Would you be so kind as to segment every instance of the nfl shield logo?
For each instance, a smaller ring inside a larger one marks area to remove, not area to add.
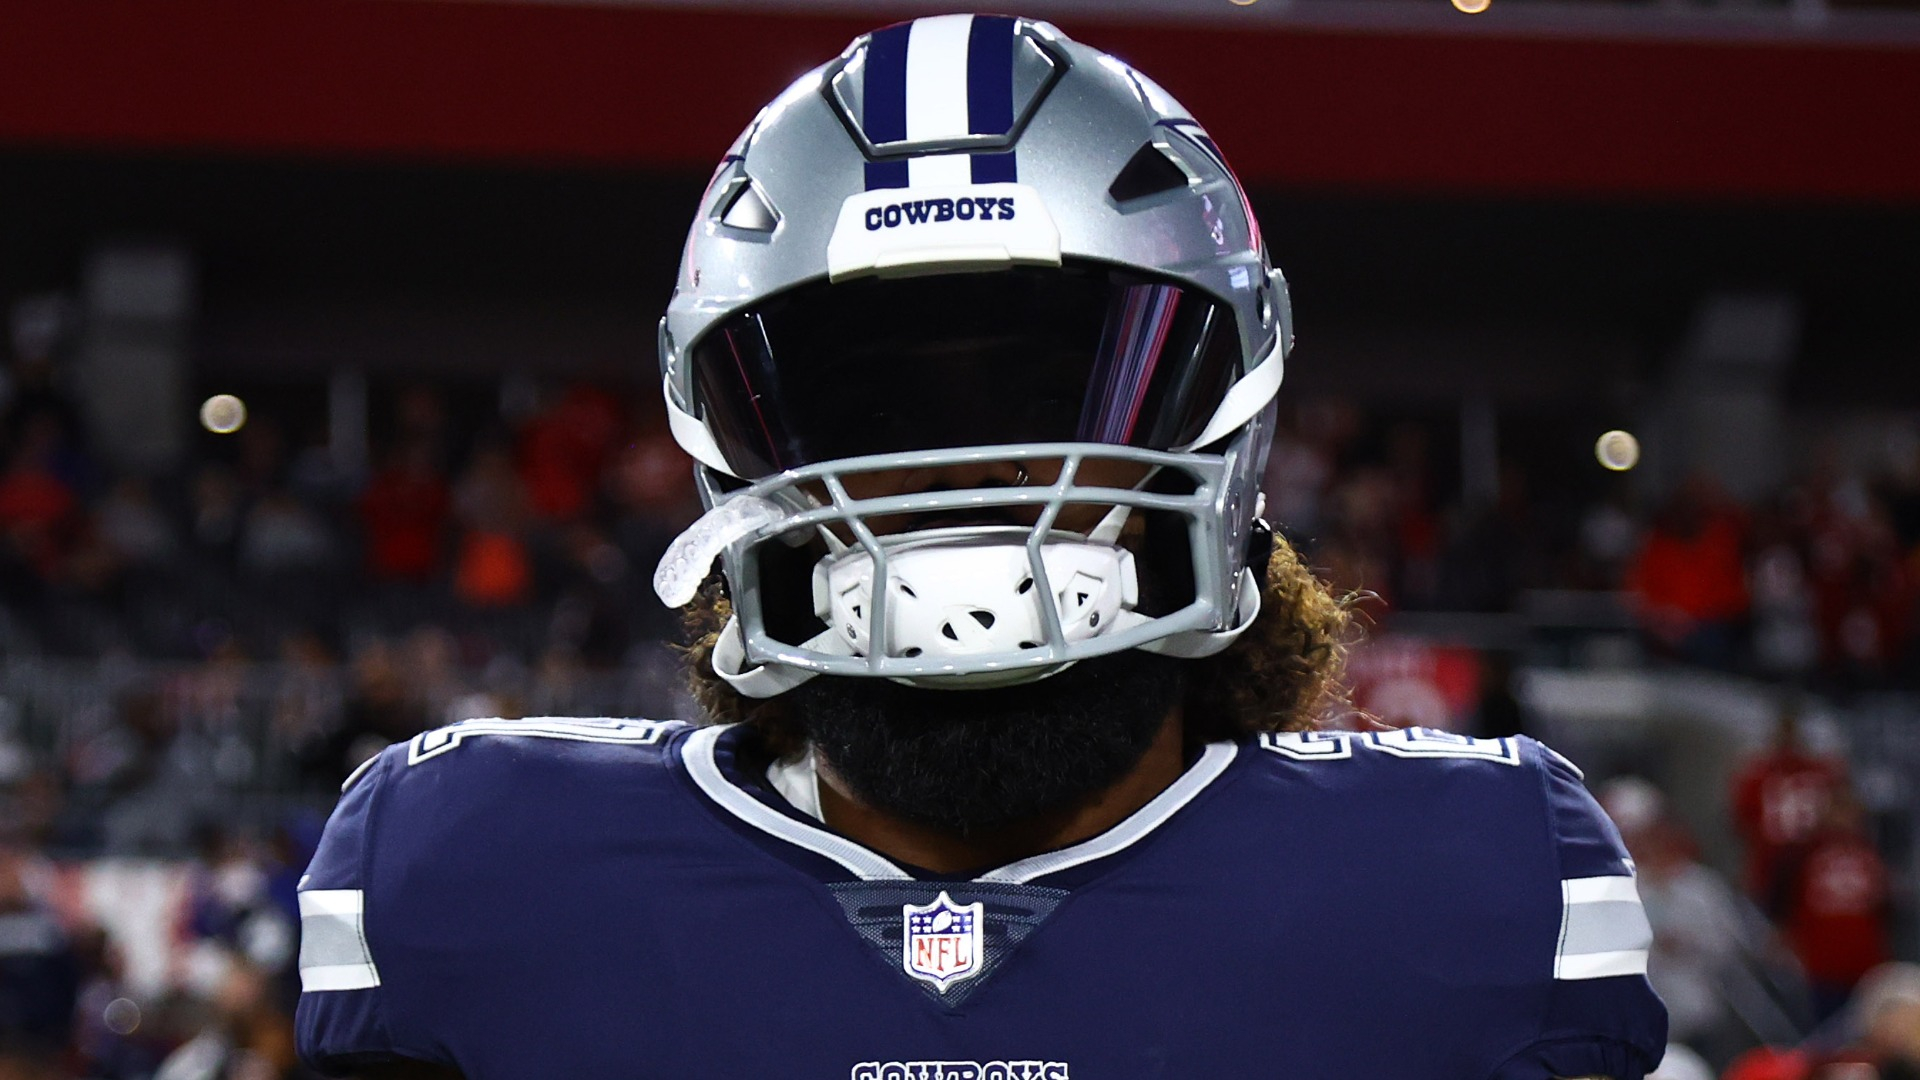
[[[968,905],[958,905],[943,890],[934,901],[925,905],[904,905],[903,967],[911,977],[930,983],[943,993],[954,983],[979,973],[983,960],[984,903],[978,902]]]

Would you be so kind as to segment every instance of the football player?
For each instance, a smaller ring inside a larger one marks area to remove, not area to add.
[[[659,341],[668,414],[709,509],[662,560],[656,589],[709,623],[692,655],[712,725],[606,720],[465,721],[390,748],[349,781],[303,889],[301,1051],[324,1071],[409,1076],[1062,1080],[1278,1076],[1296,1080],[1635,1080],[1658,1064],[1666,1019],[1644,976],[1649,936],[1625,851],[1570,764],[1537,743],[1432,732],[1315,730],[1336,683],[1347,614],[1260,519],[1262,476],[1291,329],[1287,292],[1227,162],[1194,118],[1149,78],[1037,21],[959,14],[903,23],[863,37],[770,103],[726,155],[700,205]]]

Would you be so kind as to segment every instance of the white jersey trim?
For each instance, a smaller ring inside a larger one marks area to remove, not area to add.
[[[864,880],[911,880],[911,876],[888,860],[861,845],[773,810],[729,781],[715,762],[715,746],[726,725],[701,728],[689,737],[682,752],[690,774],[703,793],[739,819],[774,836],[832,860]],[[1236,758],[1239,747],[1231,742],[1209,743],[1198,760],[1177,781],[1117,825],[1095,837],[1059,850],[1023,859],[974,878],[980,882],[1019,884],[1121,852],[1151,834],[1216,780]],[[804,808],[817,818],[817,807]]]
[[[911,875],[865,847],[808,824],[796,821],[763,804],[728,781],[715,761],[715,743],[728,726],[710,726],[695,731],[688,739],[682,752],[691,778],[710,799],[742,821],[787,842],[834,861],[863,880],[911,880]]]
[[[1237,756],[1238,746],[1231,742],[1219,742],[1208,745],[1197,762],[1170,786],[1116,826],[1093,838],[1057,851],[1023,859],[976,878],[983,882],[1025,884],[1037,878],[1115,854],[1138,842],[1156,829],[1210,785]]]

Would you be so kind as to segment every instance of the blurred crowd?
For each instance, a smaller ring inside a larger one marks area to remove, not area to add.
[[[336,651],[366,636],[437,624],[458,631],[465,661],[563,648],[591,663],[617,664],[632,645],[672,634],[671,623],[642,600],[653,559],[694,510],[685,457],[625,399],[587,383],[528,392],[520,415],[450,415],[446,392],[430,387],[399,388],[372,467],[363,476],[340,469],[324,445],[294,448],[286,434],[291,418],[260,415],[171,475],[149,476],[112,468],[92,454],[73,407],[60,393],[47,364],[18,364],[0,391],[0,597],[6,608],[5,640],[14,654],[204,658],[231,647],[259,660],[315,640]]]
[[[50,863],[15,834],[0,836],[0,1076],[8,1080],[50,1080],[76,1077],[169,1080],[257,1080],[306,1075],[294,1057],[291,1015],[298,992],[296,883],[318,831],[298,839],[283,831],[268,841],[251,840],[210,827],[202,832],[197,857],[182,865],[116,874]],[[158,947],[157,961],[141,972],[128,953],[136,946]],[[121,893],[119,909],[103,899]]]
[[[1670,1078],[1723,1076],[1723,1080],[1903,1080],[1920,1076],[1920,966],[1896,960],[1895,916],[1916,900],[1891,873],[1882,852],[1889,826],[1866,814],[1845,761],[1809,751],[1794,712],[1783,712],[1770,745],[1743,763],[1726,796],[1725,811],[1742,842],[1745,866],[1733,882],[1702,861],[1696,839],[1655,785],[1636,776],[1617,777],[1598,792],[1635,860],[1641,895],[1655,938],[1648,974],[1668,1008],[1677,1063]]]
[[[1616,595],[1640,626],[1648,654],[1803,685],[1840,690],[1920,683],[1920,443],[1896,466],[1872,474],[1850,465],[1831,446],[1812,456],[1810,464],[1766,496],[1741,504],[1704,476],[1693,476],[1659,498],[1644,499],[1630,479],[1575,485],[1528,468],[1526,447],[1514,447],[1491,490],[1479,497],[1464,496],[1436,448],[1438,423],[1372,421],[1352,405],[1327,402],[1296,407],[1276,443],[1268,472],[1269,517],[1305,546],[1336,585],[1378,593],[1385,611],[1514,612],[1530,591],[1577,590]],[[1583,449],[1562,435],[1546,456],[1578,458]]]

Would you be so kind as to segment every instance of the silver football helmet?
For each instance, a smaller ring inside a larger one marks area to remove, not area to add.
[[[988,687],[1042,678],[1080,659],[1134,648],[1192,658],[1225,649],[1259,612],[1260,479],[1291,330],[1286,283],[1270,262],[1242,190],[1207,133],[1160,87],[1119,60],[1072,41],[1045,22],[988,15],[948,15],[905,22],[858,38],[839,58],[802,77],[764,109],[726,154],[701,201],[659,337],[666,403],[674,437],[694,458],[706,514],[671,547],[655,575],[656,590],[669,606],[685,605],[720,558],[734,612],[714,652],[715,669],[745,696],[772,697],[816,675],[884,677],[932,687]]]

